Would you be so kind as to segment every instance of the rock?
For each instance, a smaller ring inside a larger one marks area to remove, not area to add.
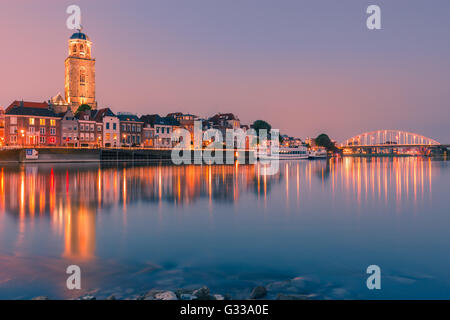
[[[225,297],[219,294],[215,294],[212,296],[216,299],[214,300],[225,300]]]
[[[116,297],[113,295],[111,295],[107,297],[106,300],[116,300]]]
[[[87,300],[85,301],[92,300],[96,300],[96,297],[92,295],[86,294],[88,295],[85,295],[79,298],[79,300]]]
[[[287,294],[278,294],[276,298],[276,300],[307,300],[308,298],[308,296],[307,295],[303,295]]]
[[[267,290],[270,291],[280,292],[281,291],[286,291],[287,289],[287,288],[291,287],[291,282],[289,281],[277,281],[275,282],[269,283],[267,286]]]
[[[155,294],[155,299],[158,300],[178,300],[178,299],[175,293],[171,291],[166,291],[164,292]]]
[[[261,286],[258,286],[254,288],[251,293],[250,296],[251,299],[260,299],[266,296],[267,292],[267,289],[265,287]]]
[[[180,297],[184,294],[192,295],[193,290],[182,288],[183,289],[179,289],[175,290],[175,293],[180,300],[182,298]]]
[[[50,299],[46,296],[39,296],[32,298],[32,300],[48,300]]]
[[[197,296],[190,294],[186,293],[182,293],[184,294],[181,294],[179,298],[181,299],[179,300],[197,300],[198,298]]]
[[[155,295],[160,293],[164,292],[163,290],[153,289],[152,289],[142,296],[142,299],[139,300],[155,300]]]
[[[201,288],[193,291],[192,295],[196,296],[198,300],[209,300],[211,299],[210,292],[209,288],[205,286],[204,286]]]

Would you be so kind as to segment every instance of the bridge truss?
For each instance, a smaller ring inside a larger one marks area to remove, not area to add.
[[[383,146],[425,146],[440,145],[440,143],[433,139],[417,134],[409,132],[397,130],[378,130],[374,131],[360,134],[350,138],[346,140],[339,145],[342,147],[360,147]]]

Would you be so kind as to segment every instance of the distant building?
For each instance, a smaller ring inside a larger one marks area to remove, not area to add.
[[[172,116],[162,117],[156,114],[151,115],[145,115],[141,117],[141,121],[142,121],[149,127],[154,128],[154,148],[170,148],[174,145],[174,141],[172,141],[172,134],[175,129],[180,127],[180,123]]]
[[[61,114],[61,145],[68,147],[80,147],[79,140],[79,125],[78,120],[75,116],[70,107],[65,113]]]
[[[95,121],[93,116],[96,111],[83,111],[76,114],[76,118],[78,119],[79,141],[79,146],[84,147],[100,147],[104,144],[102,143],[103,135],[103,124]]]
[[[5,111],[5,145],[14,146],[56,146],[60,144],[60,132],[61,118],[49,108],[48,104],[44,102],[43,103],[19,101],[14,101]]]
[[[214,124],[214,125],[226,128],[233,129],[239,129],[240,127],[240,122],[239,118],[232,113],[219,113],[208,119]]]
[[[108,108],[104,108],[97,111],[95,117],[96,123],[103,123],[103,146],[109,148],[109,147],[116,148],[120,147],[120,121],[118,117]]]
[[[5,110],[0,105],[0,147],[3,147],[5,142]]]
[[[142,139],[142,131],[144,122],[139,119],[136,115],[129,113],[118,113],[117,116],[120,122],[120,129],[121,145],[130,147],[135,146],[140,146]]]
[[[144,147],[155,147],[155,129],[148,124],[144,124],[142,136],[142,143]]]

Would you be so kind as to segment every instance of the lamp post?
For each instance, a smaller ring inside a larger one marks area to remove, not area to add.
[[[24,130],[22,129],[19,131],[21,132],[22,142],[22,146],[24,149],[25,144],[24,137],[25,137]]]

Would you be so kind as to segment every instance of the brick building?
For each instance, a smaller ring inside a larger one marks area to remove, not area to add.
[[[5,123],[4,128],[5,135],[4,140],[5,145],[10,146],[58,146],[60,143],[60,117],[50,109],[47,103],[42,103],[19,101],[15,101],[5,110],[4,119]]]

